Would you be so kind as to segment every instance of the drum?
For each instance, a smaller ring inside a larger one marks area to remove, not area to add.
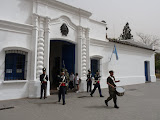
[[[126,90],[122,87],[116,87],[116,94],[119,96],[123,96],[125,91]]]

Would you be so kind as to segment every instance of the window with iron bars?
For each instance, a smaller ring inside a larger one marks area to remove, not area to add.
[[[13,80],[26,80],[26,54],[28,53],[18,50],[8,50],[7,52],[6,50],[5,61],[5,76],[4,80],[6,81]]]

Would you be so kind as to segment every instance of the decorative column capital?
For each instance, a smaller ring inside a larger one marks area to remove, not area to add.
[[[45,19],[45,30],[46,32],[50,32],[50,24],[51,18],[47,17]]]
[[[83,28],[82,26],[78,26],[78,38],[82,38],[82,34]]]
[[[38,20],[39,16],[37,14],[33,14],[32,17],[32,21],[33,27],[34,29],[38,29]]]
[[[39,28],[42,29],[44,28],[44,24],[45,18],[43,17],[39,17]]]
[[[89,39],[89,35],[90,29],[88,28],[86,28],[86,35],[85,33],[86,39]]]

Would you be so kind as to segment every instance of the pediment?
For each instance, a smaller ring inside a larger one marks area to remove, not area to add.
[[[52,19],[50,23],[52,25],[59,24],[63,24],[64,23],[70,28],[74,30],[77,30],[77,26],[73,23],[69,17],[63,15],[63,16],[60,17],[55,19]]]

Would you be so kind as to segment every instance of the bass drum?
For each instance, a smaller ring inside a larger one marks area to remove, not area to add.
[[[126,90],[122,87],[116,87],[116,94],[119,96],[123,96],[125,91]]]

